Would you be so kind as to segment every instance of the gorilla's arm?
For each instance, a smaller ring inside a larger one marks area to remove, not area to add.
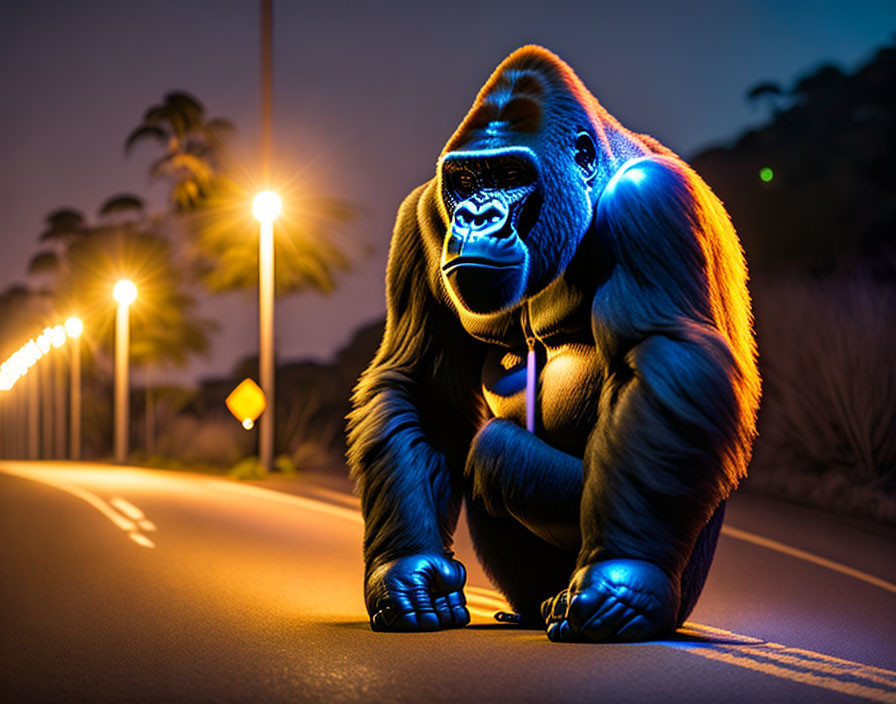
[[[473,440],[465,468],[473,500],[481,501],[485,510],[492,516],[511,516],[548,543],[565,550],[576,551],[580,547],[579,508],[582,492],[582,460],[549,445],[538,437],[510,421],[494,418],[482,427]]]
[[[482,349],[464,333],[455,317],[436,301],[431,283],[432,263],[425,238],[430,194],[423,186],[408,197],[400,208],[391,247],[387,272],[387,319],[384,337],[374,361],[362,376],[355,391],[348,427],[348,459],[360,493],[364,520],[365,597],[374,628],[402,630],[432,629],[464,624],[470,619],[462,605],[463,565],[450,559],[451,536],[457,522],[464,459],[480,417]]]
[[[717,289],[719,276],[713,251],[721,229],[731,227],[719,203],[699,178],[682,163],[670,158],[651,157],[627,163],[608,185],[598,205],[597,225],[615,269],[594,297],[592,322],[598,350],[605,354],[607,374],[601,394],[598,424],[590,436],[583,461],[584,485],[581,514],[582,543],[565,618],[556,615],[548,634],[554,639],[639,640],[675,627],[680,576],[703,525],[744,474],[744,435],[752,425],[741,397],[742,371],[724,325],[724,298]]]

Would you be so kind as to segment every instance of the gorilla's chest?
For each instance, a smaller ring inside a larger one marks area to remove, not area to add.
[[[591,306],[600,278],[595,237],[585,237],[569,266],[553,283],[514,310],[492,317],[460,315],[461,322],[468,333],[488,343],[490,347],[481,372],[484,395],[493,414],[526,427],[527,356],[530,344],[535,350],[535,433],[556,448],[581,457],[589,434],[595,424],[603,375],[591,329]]]
[[[582,335],[579,340],[568,336],[552,345],[550,339],[535,342],[536,381],[535,390],[535,433],[553,446],[578,456],[582,455],[588,434],[596,421],[601,381],[594,344],[589,335]],[[527,347],[511,349],[492,346],[486,358],[482,372],[483,391],[490,409],[495,416],[511,420],[522,427],[526,426]]]

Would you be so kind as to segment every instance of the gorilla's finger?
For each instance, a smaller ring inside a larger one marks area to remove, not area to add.
[[[448,628],[454,626],[454,616],[449,604],[447,595],[437,595],[432,598],[433,606],[441,627]]]
[[[447,594],[433,597],[433,604],[441,625],[444,628],[455,628],[462,627],[468,624],[470,620],[469,613],[463,603],[463,598],[462,593],[459,597],[457,591]]]
[[[569,602],[566,614],[573,629],[580,632],[587,622],[603,609],[608,606],[607,602],[615,600],[609,599],[606,592],[594,590],[587,590],[574,594]]]
[[[634,642],[646,640],[653,634],[653,624],[642,614],[635,612],[617,628],[617,639],[624,642]]]
[[[376,632],[380,632],[388,630],[385,624],[385,620],[382,611],[378,611],[373,614],[370,620],[372,630]]]
[[[415,612],[407,612],[400,615],[392,621],[388,630],[399,632],[412,632],[420,630],[418,619]]]
[[[412,611],[414,618],[412,619],[416,627],[412,630],[432,631],[440,629],[440,618],[436,610],[432,597],[426,584],[419,584],[410,590],[407,596],[410,602]]]
[[[396,626],[401,614],[393,605],[385,605],[373,614],[371,621],[372,630],[381,632],[385,631],[402,630]]]
[[[547,630],[547,637],[553,642],[572,642],[576,640],[576,634],[570,629],[568,621],[565,619],[551,624]]]
[[[553,598],[545,600],[542,604],[542,616],[546,623],[549,623],[565,619],[567,612],[568,590],[563,590]]]
[[[374,631],[409,632],[439,630],[441,622],[427,593],[424,598],[415,598],[415,592],[410,593],[383,600],[378,604],[379,607],[371,619],[371,626]]]
[[[466,626],[471,620],[470,614],[465,605],[465,594],[461,591],[450,592],[447,596],[448,602],[454,618],[454,622],[455,626],[460,627]]]
[[[586,623],[579,631],[582,636],[591,641],[611,640],[615,635],[618,627],[632,613],[628,606],[621,602],[615,601],[610,601]]]

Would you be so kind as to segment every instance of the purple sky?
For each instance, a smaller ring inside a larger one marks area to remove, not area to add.
[[[852,70],[896,32],[896,4],[891,0],[838,2],[697,0],[685,3],[640,1],[444,2],[311,3],[274,0],[274,137],[278,171],[314,180],[321,190],[354,202],[364,210],[352,230],[375,250],[328,298],[309,293],[277,302],[278,352],[281,358],[328,357],[362,324],[382,316],[385,258],[396,207],[410,189],[432,176],[437,155],[496,64],[520,44],[541,43],[569,62],[608,110],[630,128],[651,133],[684,156],[731,137],[762,118],[744,102],[746,89],[767,78],[788,86],[799,75],[828,60]],[[196,94],[212,115],[227,117],[239,127],[235,148],[252,169],[259,128],[258,7],[253,0],[58,1],[28,0],[0,8],[0,225],[4,254],[0,261],[0,289],[23,279],[46,213],[67,204],[92,215],[107,196],[127,190],[140,194],[158,209],[164,202],[165,188],[149,184],[145,171],[153,152],[145,146],[125,160],[121,143],[147,107],[172,88]],[[181,380],[228,371],[238,359],[256,350],[255,300],[235,295],[204,302],[203,312],[223,323],[211,356],[174,375]]]

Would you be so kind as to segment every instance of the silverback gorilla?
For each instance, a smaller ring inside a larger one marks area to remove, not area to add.
[[[726,212],[707,185],[680,158],[650,137],[628,131],[606,112],[567,65],[545,49],[533,45],[515,51],[495,71],[440,156],[435,177],[409,194],[398,212],[387,268],[387,322],[380,349],[356,387],[348,428],[348,455],[365,517],[365,600],[374,631],[427,631],[466,626],[470,619],[462,592],[467,573],[450,549],[463,500],[478,558],[525,625],[544,627],[553,641],[631,641],[655,638],[681,625],[696,603],[714,554],[727,497],[745,473],[751,450],[760,391],[743,254]]]

